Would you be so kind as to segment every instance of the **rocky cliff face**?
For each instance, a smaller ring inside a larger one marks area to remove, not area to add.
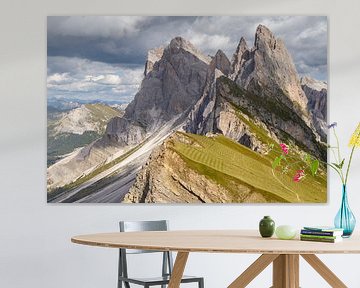
[[[128,119],[133,122],[141,124],[147,131],[151,131],[160,127],[163,123],[184,112],[192,106],[196,102],[203,91],[210,59],[201,54],[191,43],[182,38],[178,37],[172,40],[169,46],[165,49],[162,57],[154,66],[152,71],[148,73],[142,83],[139,91],[135,96],[134,100],[128,105],[123,118]]]
[[[210,62],[210,58],[203,55],[189,42],[180,37],[172,39],[169,46],[164,51],[160,60],[158,60],[147,74],[142,82],[139,92],[135,96],[134,100],[128,105],[122,118],[115,118],[109,122],[105,137],[110,140],[123,145],[128,145],[135,142],[139,143],[146,136],[161,128],[164,124],[187,111],[194,105],[203,92]]]
[[[164,50],[164,48],[160,47],[159,48],[155,48],[148,51],[146,63],[145,62],[144,76],[145,76],[150,72],[151,72],[155,63],[160,60],[163,54]]]
[[[227,76],[231,73],[231,64],[229,60],[225,54],[222,50],[218,50],[211,62],[210,65],[210,69],[214,70],[217,69]]]
[[[318,132],[324,142],[326,142],[327,136],[326,134],[327,130],[327,83],[313,79],[309,77],[301,77],[301,86],[304,92],[308,99],[308,109],[312,115],[312,119],[317,132]]]
[[[244,65],[244,62],[248,61],[250,56],[250,50],[247,45],[246,41],[242,36],[241,38],[234,54],[233,53],[231,68],[231,73],[232,71],[231,78],[234,80],[238,76],[240,71]]]
[[[211,62],[203,95],[193,107],[183,128],[185,132],[203,135],[219,133],[236,141],[254,150],[259,152],[263,150],[263,146],[256,137],[250,130],[248,125],[239,118],[240,110],[235,107],[232,102],[222,96],[219,92],[219,83],[222,81],[218,78],[226,78],[224,73],[218,69],[225,69],[220,65],[216,65],[217,61],[215,56]],[[241,114],[245,117],[249,116]],[[229,78],[228,80],[233,83]],[[229,66],[224,67],[229,68]],[[230,92],[226,94],[227,96]]]
[[[307,78],[306,76],[301,78],[301,86],[305,93],[308,99],[308,107],[310,111],[316,111],[316,113],[320,115],[318,116],[325,120],[327,119],[327,83],[308,77]]]
[[[290,55],[281,39],[277,39],[269,29],[262,25],[259,25],[256,31],[254,47],[250,51],[247,47],[245,42],[242,38],[234,55],[234,61],[232,65],[234,73],[233,77],[238,85],[248,91],[260,96],[276,99],[284,104],[293,110],[306,121],[308,120],[307,105],[307,99],[301,88],[297,72]]]
[[[312,127],[307,124],[298,114],[281,102],[271,98],[260,98],[256,95],[240,88],[232,81],[224,77],[220,77],[217,82],[217,95],[230,103],[242,112],[249,116],[253,122],[258,123],[269,137],[273,139],[277,142],[283,142],[287,143],[292,142],[297,146],[323,160],[326,160],[326,145],[320,141],[319,137]]]
[[[284,142],[294,141],[296,145],[324,160],[326,159],[326,147],[318,140],[318,136],[306,122],[288,107],[282,103],[270,98],[262,98],[237,86],[233,81],[221,75],[211,84],[189,115],[189,118],[184,127],[184,131],[191,133],[205,135],[208,133],[220,133],[258,152],[266,151],[265,147],[268,141],[263,138],[269,138],[279,143]],[[257,127],[256,132],[251,127],[252,125]]]

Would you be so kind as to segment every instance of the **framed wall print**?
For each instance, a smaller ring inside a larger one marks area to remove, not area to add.
[[[47,199],[52,203],[242,203],[323,203],[327,201],[327,179],[325,162],[327,158],[327,18],[322,16],[231,16],[168,17],[120,16],[74,16],[68,17],[50,16],[47,21],[48,64],[47,69],[48,128]]]

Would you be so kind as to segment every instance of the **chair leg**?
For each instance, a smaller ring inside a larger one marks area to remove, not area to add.
[[[118,286],[116,287],[121,288],[123,288],[123,284],[124,282],[124,287],[126,288],[130,288],[130,284],[127,282],[120,280],[118,282]]]
[[[198,287],[200,288],[204,288],[204,279],[200,279],[198,283]]]

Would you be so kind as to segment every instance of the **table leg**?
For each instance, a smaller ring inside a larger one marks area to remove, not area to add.
[[[273,265],[273,288],[299,288],[299,255],[287,254],[282,254],[274,260]]]
[[[263,254],[242,273],[239,277],[228,286],[228,288],[244,288],[271,263],[280,255],[277,254]]]
[[[347,286],[329,269],[316,255],[312,254],[302,254],[301,256],[316,270],[331,287],[338,288],[346,288]]]
[[[227,288],[244,288],[272,262],[273,262],[273,286],[270,288],[299,288],[299,255],[295,254],[283,254],[279,255],[275,254],[263,254],[252,264],[234,281]],[[315,254],[300,254],[327,282],[332,288],[348,288]]]
[[[168,287],[169,288],[179,288],[186,264],[188,258],[189,252],[178,252],[176,258],[173,269]]]

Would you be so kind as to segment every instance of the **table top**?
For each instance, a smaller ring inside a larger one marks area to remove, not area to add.
[[[360,253],[360,235],[354,235],[350,238],[345,239],[341,242],[335,243],[328,243],[301,241],[297,238],[290,240],[281,240],[274,237],[270,238],[262,238],[256,230],[190,230],[186,231],[178,231],[134,232],[103,233],[75,236],[70,240],[74,243],[93,246],[117,248],[168,251],[199,252],[230,253],[269,254],[327,254]]]

